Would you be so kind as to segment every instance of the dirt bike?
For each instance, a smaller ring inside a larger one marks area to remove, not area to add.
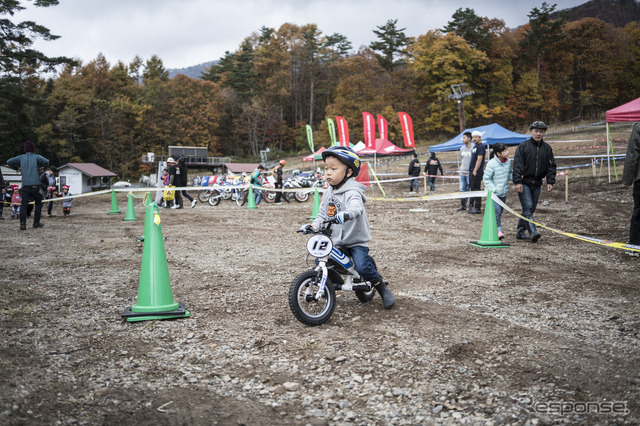
[[[273,187],[265,185],[263,191],[263,197],[266,202],[271,203],[275,202],[277,192],[268,190]],[[295,196],[294,192],[283,191],[282,194],[281,199],[289,203]],[[285,181],[282,188],[289,189],[293,188],[293,186]]]
[[[371,301],[376,293],[372,283],[363,279],[354,268],[354,262],[346,249],[335,247],[331,239],[331,225],[337,222],[333,219],[322,223],[319,230],[308,227],[304,230],[296,231],[305,234],[314,234],[307,242],[307,252],[316,259],[317,266],[303,272],[296,277],[290,286],[288,297],[290,309],[295,317],[301,322],[310,326],[316,326],[325,323],[333,313],[336,303],[336,290],[354,291],[357,298],[364,303]],[[387,285],[386,281],[380,285]]]
[[[229,188],[225,188],[217,189],[212,190],[211,194],[207,201],[212,206],[217,206],[222,199],[227,199],[235,201],[238,206],[243,206],[247,198],[247,192],[245,188],[240,187],[236,187],[232,184],[227,184],[225,185],[229,185]],[[220,186],[224,186],[225,184],[223,184]]]

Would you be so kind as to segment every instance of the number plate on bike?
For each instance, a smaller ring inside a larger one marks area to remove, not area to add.
[[[332,242],[330,238],[324,235],[315,235],[309,239],[307,243],[307,249],[310,254],[315,257],[322,257],[326,256],[330,254],[333,246]]]

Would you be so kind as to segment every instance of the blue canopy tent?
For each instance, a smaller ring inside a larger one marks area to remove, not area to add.
[[[519,134],[506,129],[496,123],[488,125],[467,129],[465,131],[472,132],[476,130],[483,133],[482,139],[482,143],[489,146],[498,143],[504,143],[509,146],[517,145],[530,138],[530,135]],[[429,147],[429,151],[434,152],[457,151],[463,145],[462,138],[464,131],[452,139],[446,142]]]

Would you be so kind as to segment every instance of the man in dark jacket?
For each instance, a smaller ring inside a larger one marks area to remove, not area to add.
[[[625,159],[622,183],[627,187],[633,185],[633,194],[634,206],[630,222],[629,239],[629,245],[634,245],[634,248],[640,250],[640,123],[634,123],[628,145]],[[625,252],[630,255],[637,256],[640,254],[638,251],[628,250]]]
[[[177,186],[187,187],[188,183],[188,175],[186,163],[186,158],[182,157],[178,159],[178,166],[180,170],[180,178],[181,176],[180,184]],[[188,194],[186,190],[182,190],[181,192],[184,197],[188,199],[191,203],[191,208],[195,207],[197,201]]]
[[[430,158],[426,161],[425,170],[428,176],[428,183],[431,191],[435,190],[435,180],[439,168],[441,176],[443,173],[443,169],[439,160],[436,156],[436,152],[431,152]]]
[[[168,171],[170,176],[169,185],[177,187],[181,186],[182,179],[181,174],[180,168],[172,157],[169,157],[167,160]],[[183,209],[183,201],[181,196],[181,192],[176,190],[175,193],[175,204],[170,209]]]
[[[548,127],[543,121],[535,121],[530,126],[532,137],[519,145],[514,156],[513,169],[513,181],[523,210],[522,215],[532,221],[541,191],[542,181],[546,177],[547,191],[552,191],[556,180],[556,164],[551,146],[542,140]],[[516,239],[529,239],[535,243],[542,237],[533,223],[520,219],[517,226]],[[530,236],[525,235],[528,230]]]
[[[409,176],[414,178],[410,180],[410,188],[409,192],[411,192],[415,189],[416,192],[418,192],[418,179],[417,179],[420,175],[420,162],[417,153],[413,152],[413,158],[409,164],[408,171]]]
[[[35,210],[33,228],[39,228],[44,226],[40,221],[41,217],[42,203],[42,196],[40,189],[39,168],[43,169],[49,167],[49,161],[45,158],[39,155],[35,154],[35,146],[32,142],[28,141],[24,143],[24,150],[25,154],[7,160],[7,165],[15,170],[21,169],[22,181],[22,186],[20,192],[22,200],[20,211],[20,230],[26,230],[27,207],[31,201],[35,201]]]

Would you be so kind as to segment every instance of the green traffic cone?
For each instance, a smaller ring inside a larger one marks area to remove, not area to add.
[[[133,201],[133,197],[131,193],[129,193],[128,196],[127,208],[126,213],[126,217],[122,220],[125,221],[136,221],[137,219],[135,215],[135,211]]]
[[[502,243],[498,237],[497,223],[494,204],[492,197],[492,192],[488,191],[481,233],[480,240],[470,242],[471,245],[478,247],[498,248],[503,247],[508,247],[511,245],[504,243]]]
[[[108,213],[111,214],[120,214],[121,212],[119,209],[114,189],[112,189],[111,194],[112,192],[111,205],[111,211]]]
[[[191,313],[185,309],[185,304],[174,302],[170,281],[168,266],[158,208],[154,202],[147,206],[145,214],[145,234],[137,301],[136,305],[126,308],[122,315],[123,318],[130,322],[149,320],[189,317]]]
[[[316,218],[319,212],[320,203],[320,199],[319,192],[317,187],[315,187],[313,203],[312,215],[308,219],[312,220]]]
[[[258,209],[258,208],[255,203],[255,200],[252,185],[249,185],[248,196],[248,204],[246,209]]]

